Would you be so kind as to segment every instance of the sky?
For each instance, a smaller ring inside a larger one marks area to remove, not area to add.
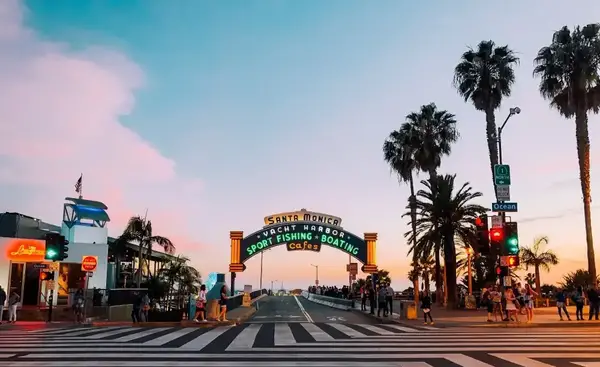
[[[542,275],[542,282],[555,283],[567,272],[586,266],[585,237],[576,155],[574,123],[559,116],[539,95],[532,62],[538,50],[551,42],[552,32],[562,27],[595,22],[600,18],[600,2],[583,0],[568,8],[563,1],[425,1],[421,2],[337,0],[324,1],[75,0],[1,0],[0,5],[0,211],[15,211],[59,224],[65,197],[75,195],[74,184],[82,172],[84,197],[108,204],[110,235],[118,236],[130,216],[147,212],[156,233],[169,237],[203,274],[228,271],[231,230],[249,234],[261,228],[266,215],[304,208],[341,217],[345,229],[360,236],[365,232],[378,232],[378,267],[389,270],[396,290],[408,287],[408,247],[403,235],[409,228],[403,215],[410,190],[398,182],[383,161],[381,148],[386,135],[400,126],[407,114],[430,102],[456,115],[460,137],[438,172],[455,174],[485,196],[478,203],[490,207],[494,197],[485,138],[485,116],[461,99],[452,85],[453,70],[464,50],[486,39],[511,46],[520,58],[513,94],[496,113],[498,122],[504,119],[510,107],[519,106],[523,112],[511,119],[503,135],[504,161],[512,166],[511,196],[519,205],[519,212],[510,216],[518,222],[521,245],[530,244],[536,236],[547,235],[562,263]],[[263,286],[305,287],[314,282],[316,264],[321,284],[347,285],[346,254],[325,246],[320,253],[289,252],[280,246],[264,253]],[[590,117],[592,195],[600,189],[596,176],[600,166],[598,115]],[[238,274],[237,284],[260,285],[260,256],[248,260],[246,272]],[[598,228],[600,212],[593,203],[593,225]]]

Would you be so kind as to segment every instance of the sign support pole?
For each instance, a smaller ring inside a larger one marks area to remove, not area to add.
[[[84,288],[84,295],[83,314],[83,321],[86,322],[87,306],[88,292],[90,272],[87,272],[86,275],[85,283]]]

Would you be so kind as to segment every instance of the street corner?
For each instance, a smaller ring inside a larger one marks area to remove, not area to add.
[[[232,324],[237,325],[243,324],[244,323],[254,316],[257,311],[257,310],[254,306],[246,308],[233,310],[232,312],[237,311],[239,311],[232,315],[228,315],[228,317],[232,323]]]

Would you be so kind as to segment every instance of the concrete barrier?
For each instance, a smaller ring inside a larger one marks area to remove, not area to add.
[[[302,296],[309,301],[329,307],[347,311],[354,309],[354,301],[352,300],[344,299],[313,294],[306,291],[302,291]]]

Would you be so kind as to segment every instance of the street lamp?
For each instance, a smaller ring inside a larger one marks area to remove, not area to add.
[[[311,264],[311,266],[315,267],[316,271],[316,276],[315,280],[316,278],[315,285],[318,286],[319,284],[319,270],[318,272],[319,266],[317,265]]]
[[[497,139],[499,151],[499,164],[503,164],[502,147],[502,142],[501,138],[503,130],[509,119],[514,115],[520,114],[521,110],[519,107],[512,107],[514,108],[510,108],[509,113],[502,125],[498,128],[498,137]]]
[[[272,280],[271,283],[271,294],[273,294],[273,286],[274,282],[276,282],[279,280]]]
[[[468,246],[465,250],[467,255],[468,276],[468,294],[472,296],[472,269],[471,262],[473,250],[469,247]]]

